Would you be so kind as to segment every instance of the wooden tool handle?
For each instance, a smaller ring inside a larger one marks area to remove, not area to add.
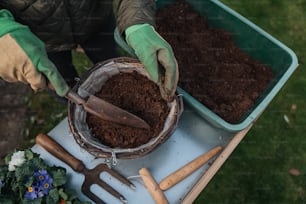
[[[166,190],[170,188],[191,174],[203,165],[219,152],[222,149],[221,146],[217,146],[208,152],[205,153],[193,160],[165,178],[160,182],[159,186],[161,190]]]
[[[68,164],[71,168],[77,172],[82,172],[85,168],[84,164],[79,160],[74,157],[69,153],[59,144],[54,140],[52,138],[45,134],[38,134],[40,135],[36,136],[36,144],[38,144],[41,146],[54,156],[61,160],[62,161]]]
[[[139,173],[147,189],[154,200],[157,204],[168,204],[167,198],[165,196],[163,192],[159,187],[155,180],[150,173],[146,168],[141,168],[139,171]]]

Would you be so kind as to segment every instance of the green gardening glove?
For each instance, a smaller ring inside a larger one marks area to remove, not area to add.
[[[22,82],[26,84],[29,84],[34,91],[38,91],[47,87],[45,76],[50,81],[58,95],[63,96],[69,91],[69,87],[64,80],[53,63],[48,59],[44,44],[44,43],[33,34],[28,27],[15,22],[11,13],[7,10],[0,10],[0,77],[9,82]]]
[[[151,25],[147,24],[140,24],[128,27],[125,31],[126,39],[127,44],[134,49],[136,55],[144,66],[153,81],[159,85],[162,97],[168,101],[172,100],[175,93],[178,81],[178,65],[171,47],[154,29]]]

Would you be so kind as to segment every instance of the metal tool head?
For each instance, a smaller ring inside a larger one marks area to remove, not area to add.
[[[88,112],[104,120],[105,120],[120,124],[133,127],[140,128],[150,129],[150,126],[142,119],[133,114],[114,105],[104,100],[93,95],[90,95],[87,100],[87,101],[82,98],[76,93],[74,91],[70,90],[66,95],[67,98],[73,102],[80,105],[83,105],[84,109]]]
[[[107,102],[104,100],[93,95],[90,95],[86,103],[87,109],[87,111],[99,117],[102,115],[104,120],[106,120],[111,121],[116,123],[133,127],[140,128],[150,129],[150,127],[144,120],[129,112],[120,108],[119,107]],[[90,111],[94,109],[94,112]]]
[[[110,186],[99,177],[102,172],[106,172],[126,185],[135,190],[135,186],[127,179],[108,167],[106,164],[100,164],[95,167],[96,168],[90,169],[86,169],[82,172],[85,176],[85,180],[83,183],[82,188],[82,192],[92,200],[97,203],[104,203],[100,198],[93,193],[91,191],[91,185],[96,184],[117,198],[121,200],[121,202],[126,203],[127,203],[127,201],[124,196],[119,193]]]

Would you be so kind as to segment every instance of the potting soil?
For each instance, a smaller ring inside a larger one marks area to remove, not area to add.
[[[238,123],[242,117],[254,104],[256,100],[261,94],[273,77],[272,70],[258,61],[254,59],[236,46],[232,38],[231,34],[221,29],[216,29],[209,26],[205,18],[193,10],[191,5],[182,0],[175,1],[177,2],[159,10],[156,15],[156,29],[169,43],[172,47],[178,63],[180,76],[179,81],[179,86],[200,102],[226,121],[232,123]]]
[[[157,136],[163,129],[164,123],[169,113],[169,109],[165,100],[160,95],[159,87],[153,82],[147,78],[135,72],[131,73],[121,73],[112,77],[106,81],[101,90],[97,93],[95,95],[115,105],[132,113],[146,121],[150,126],[150,130],[148,130],[121,125],[111,122],[102,120],[91,114],[88,114],[87,119],[87,123],[92,132],[92,134],[100,140],[102,144],[111,147],[131,148],[140,146],[140,145],[145,144],[153,137]]]

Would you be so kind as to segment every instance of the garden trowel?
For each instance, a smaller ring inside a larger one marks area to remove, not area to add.
[[[79,105],[83,106],[84,110],[104,120],[105,120],[120,124],[133,127],[140,128],[150,129],[150,126],[142,119],[133,114],[114,105],[104,100],[93,95],[90,95],[87,100],[86,100],[81,97],[76,93],[71,90],[66,94],[66,98],[71,101]]]

